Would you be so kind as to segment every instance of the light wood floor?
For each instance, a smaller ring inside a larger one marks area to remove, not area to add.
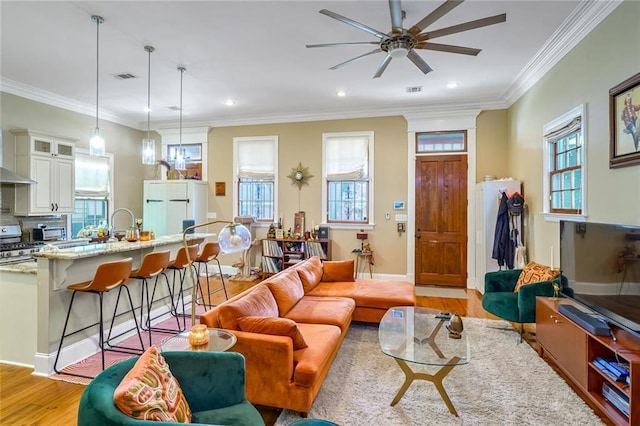
[[[78,403],[85,386],[60,381],[31,375],[33,369],[0,364],[0,425],[71,425],[76,423]],[[481,305],[481,296],[477,291],[467,290],[468,299],[460,299],[424,297],[417,297],[417,305],[438,309],[448,312],[457,312],[463,316],[483,318],[496,318],[484,311]],[[229,281],[227,287],[230,297],[256,284],[259,281],[251,282]],[[273,425],[281,410],[258,406],[260,411],[267,425]],[[222,299],[222,293],[216,293],[212,299],[213,303],[219,303]],[[212,289],[216,286],[212,283]]]

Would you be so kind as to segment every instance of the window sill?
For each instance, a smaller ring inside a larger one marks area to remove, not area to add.
[[[588,216],[581,214],[567,214],[553,213],[543,212],[544,220],[550,222],[559,222],[560,220],[564,220],[578,222],[586,222]]]

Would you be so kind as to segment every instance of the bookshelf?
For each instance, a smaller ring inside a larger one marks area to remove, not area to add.
[[[262,239],[262,270],[263,276],[271,275],[313,256],[318,256],[322,260],[331,260],[331,241],[327,239],[321,240],[272,239]]]

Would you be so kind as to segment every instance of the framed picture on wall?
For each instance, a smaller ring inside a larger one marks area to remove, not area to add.
[[[609,92],[610,130],[610,168],[624,167],[633,165],[640,164],[640,72],[612,88]]]

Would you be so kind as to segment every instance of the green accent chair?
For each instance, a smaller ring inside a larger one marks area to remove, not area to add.
[[[192,412],[192,423],[197,424],[245,426],[264,425],[264,421],[256,408],[245,398],[245,359],[241,354],[233,352],[186,352],[166,352],[162,353],[173,375],[178,381]],[[114,391],[139,357],[135,357],[109,367],[99,374],[86,388],[79,403],[78,426],[141,425],[158,425],[158,422],[134,419],[122,413],[113,402]],[[170,422],[160,424],[179,424]]]
[[[514,269],[486,273],[485,278],[485,291],[482,297],[482,307],[488,312],[510,322],[519,324],[518,330],[521,342],[524,333],[523,328],[523,323],[536,323],[536,296],[550,297],[554,295],[553,282],[557,282],[562,286],[566,284],[566,278],[561,275],[554,280],[528,284],[520,287],[519,292],[513,292],[522,269]]]

